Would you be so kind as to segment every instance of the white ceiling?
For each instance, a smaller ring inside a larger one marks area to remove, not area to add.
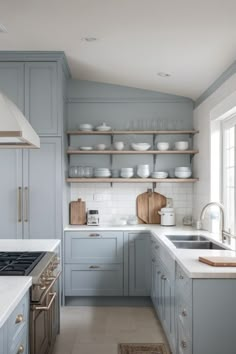
[[[0,34],[0,50],[63,50],[66,54],[73,78],[110,83],[182,95],[196,99],[225,70],[232,64],[236,57],[236,0],[230,0],[19,0],[0,0],[0,21],[8,30],[8,34]],[[89,43],[80,40],[87,36],[100,38],[97,42]],[[172,75],[168,78],[158,77],[157,72],[166,72]]]

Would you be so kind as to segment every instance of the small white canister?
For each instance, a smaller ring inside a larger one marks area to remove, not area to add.
[[[161,214],[161,225],[164,226],[175,226],[175,213],[174,208],[161,208],[160,212],[159,210],[158,213],[160,216]]]

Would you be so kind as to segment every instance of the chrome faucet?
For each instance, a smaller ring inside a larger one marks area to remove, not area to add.
[[[207,210],[212,206],[217,206],[219,209],[221,213],[221,240],[223,244],[225,240],[228,233],[224,230],[224,209],[223,205],[217,202],[208,202],[203,208],[200,215],[200,221],[202,226],[202,223],[205,216]]]

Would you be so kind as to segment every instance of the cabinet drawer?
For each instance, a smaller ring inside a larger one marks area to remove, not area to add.
[[[9,354],[28,354],[28,339],[27,326],[24,326],[24,328],[20,333],[20,334],[17,338],[17,340],[12,343],[12,341],[10,347]],[[9,340],[11,339],[9,336]]]
[[[175,277],[175,261],[166,249],[162,246],[160,246],[159,249],[159,256],[163,264],[164,264],[168,271],[170,277],[173,278]]]
[[[178,320],[181,324],[183,328],[185,333],[190,337],[192,337],[192,303],[191,298],[189,302],[188,300],[183,298],[178,298],[177,305],[177,318]]]
[[[94,263],[90,264],[65,265],[65,296],[104,296],[123,295],[123,264],[105,264]]]
[[[16,307],[10,316],[7,322],[9,343],[10,343],[14,342],[17,337],[24,326],[27,326],[28,318],[28,309],[29,303],[28,305],[29,298],[28,300],[28,295],[27,293]]]
[[[180,322],[178,322],[178,354],[192,354],[192,342],[191,338],[187,335],[183,327],[182,327]]]
[[[182,299],[186,299],[187,303],[188,302],[192,301],[192,279],[187,276],[184,272],[179,265],[177,265],[176,272],[176,287],[178,296],[180,300]]]
[[[65,232],[65,263],[119,263],[123,262],[123,232],[109,232],[92,231],[88,232]]]

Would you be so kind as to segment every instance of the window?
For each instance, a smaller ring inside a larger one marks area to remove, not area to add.
[[[230,111],[211,121],[211,200],[214,201],[221,202],[224,206],[225,222],[224,229],[232,234],[236,234],[236,155],[235,151],[236,147],[236,114]],[[232,239],[232,245],[236,242]],[[214,214],[212,218],[214,220]]]
[[[232,118],[222,121],[221,125],[222,135],[222,172],[223,170],[222,179],[222,188],[221,192],[223,204],[225,208],[225,229],[234,234],[236,230],[235,225],[236,220],[235,216],[236,206],[235,208],[236,196],[235,192],[236,190],[235,179],[236,173],[235,169],[236,165],[235,157],[235,149],[236,127],[236,116],[232,117]]]

